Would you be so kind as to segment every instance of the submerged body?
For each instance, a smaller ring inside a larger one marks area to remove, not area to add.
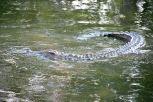
[[[87,40],[92,38],[101,36],[114,37],[117,39],[120,39],[125,42],[125,45],[109,50],[106,51],[102,50],[95,53],[76,54],[70,53],[60,52],[52,50],[46,51],[33,51],[29,49],[25,49],[21,50],[18,52],[16,53],[21,53],[30,56],[36,56],[47,59],[54,60],[58,60],[75,61],[95,61],[104,60],[108,58],[115,57],[122,55],[133,53],[137,54],[138,53],[142,50],[138,49],[142,47],[145,45],[145,41],[143,37],[139,33],[135,32],[109,32],[97,31],[97,30],[94,32],[88,32],[88,33],[77,37],[78,40]]]
[[[107,58],[115,57],[126,54],[133,53],[137,53],[139,52],[139,48],[143,47],[145,44],[144,38],[139,33],[135,32],[97,32],[94,34],[90,34],[82,35],[76,38],[79,39],[89,39],[94,37],[103,36],[114,37],[118,39],[121,39],[126,42],[125,45],[121,46],[119,46],[119,47],[109,51],[104,51],[102,50],[96,53],[84,54],[76,54],[61,52],[49,50],[51,51],[48,51],[40,52],[38,53],[46,58],[53,60],[59,60],[76,61],[94,61],[103,60]]]

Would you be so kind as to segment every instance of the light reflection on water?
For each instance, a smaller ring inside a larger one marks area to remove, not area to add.
[[[131,0],[105,0],[101,1],[95,0],[66,0],[32,1],[28,0],[23,2],[17,0],[13,1],[6,1],[5,2],[6,7],[2,6],[3,8],[0,13],[2,14],[0,17],[0,60],[0,101],[21,101],[25,102],[36,101],[44,102],[49,101],[57,102],[70,101],[93,102],[108,101],[106,102],[116,101],[135,102],[141,100],[147,101],[151,99],[152,94],[148,88],[147,84],[151,83],[151,75],[152,57],[145,55],[128,55],[110,59],[102,62],[80,63],[61,61],[52,61],[35,57],[36,56],[25,56],[21,55],[28,50],[21,50],[27,48],[34,51],[48,50],[51,49],[61,51],[80,53],[92,52],[96,52],[101,49],[116,47],[124,43],[117,40],[106,38],[98,38],[87,41],[79,41],[75,38],[80,36],[88,30],[95,31],[93,30],[118,31],[139,31],[146,37],[147,43],[146,48],[152,49],[152,35],[150,26],[142,25],[144,19],[143,16],[145,10],[142,5],[146,5],[143,0],[139,3]],[[17,53],[12,53],[13,50]]]

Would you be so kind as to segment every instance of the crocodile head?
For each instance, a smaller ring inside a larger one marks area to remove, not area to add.
[[[46,58],[51,60],[55,60],[60,59],[60,57],[56,52],[52,51],[45,51],[44,53],[43,51],[43,56]]]

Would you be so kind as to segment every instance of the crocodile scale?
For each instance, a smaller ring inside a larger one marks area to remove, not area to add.
[[[89,53],[83,54],[77,54],[61,52],[56,51],[52,50],[39,52],[39,54],[46,58],[53,60],[58,60],[75,61],[94,61],[103,60],[108,58],[115,57],[122,55],[133,53],[137,53],[141,50],[138,49],[142,47],[146,44],[145,43],[144,37],[137,32],[108,32],[102,31],[98,31],[93,33],[92,32],[90,33],[78,36],[77,39],[81,40],[84,39],[89,39],[94,37],[103,36],[113,37],[121,39],[126,42],[125,44],[116,48],[112,50],[104,51],[102,50],[96,53],[92,53],[88,54]]]

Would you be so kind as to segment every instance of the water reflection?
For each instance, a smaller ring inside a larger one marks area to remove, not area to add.
[[[60,6],[62,9],[63,10],[69,11],[70,10],[74,12],[80,11],[83,13],[80,13],[81,18],[82,18],[84,19],[80,21],[76,21],[79,23],[83,23],[98,24],[115,24],[116,26],[120,24],[120,20],[125,18],[125,17],[120,11],[121,5],[113,0],[106,0],[102,1],[94,0],[74,0],[70,1],[64,0],[57,0],[56,3],[56,4],[60,5]],[[120,3],[122,3],[121,1]]]

